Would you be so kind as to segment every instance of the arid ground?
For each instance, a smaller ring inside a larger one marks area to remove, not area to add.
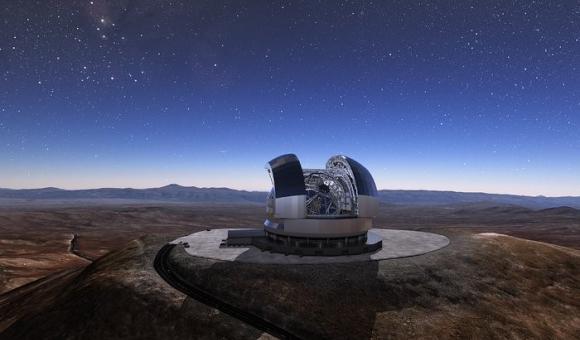
[[[82,204],[51,202],[35,203],[4,204],[0,207],[0,293],[4,292],[63,269],[85,266],[90,262],[86,259],[95,259],[114,249],[124,246],[127,242],[145,235],[156,235],[170,239],[208,228],[241,227],[260,227],[264,218],[264,206],[256,204],[177,204],[155,203],[150,204],[94,202]],[[439,206],[427,207],[382,205],[376,223],[377,227],[435,231],[439,228],[454,228],[476,232],[493,232],[580,249],[580,211],[569,208],[534,210],[512,206],[490,206],[481,204],[475,205]],[[78,256],[71,252],[71,240],[77,234]]]
[[[122,247],[130,241],[146,235],[157,235],[170,239],[204,229],[231,226],[261,226],[264,208],[258,205],[200,205],[160,204],[148,205],[130,204],[109,204],[70,206],[69,202],[65,205],[58,204],[33,206],[17,205],[0,207],[0,286],[0,293],[7,291],[60,270],[85,266],[89,263],[88,259],[95,259],[112,250]],[[76,256],[71,250],[71,241],[76,234],[78,243]]]
[[[532,210],[515,206],[491,206],[487,204],[446,206],[382,206],[375,225],[380,228],[425,230],[448,235],[453,243],[445,250],[413,258],[370,265],[366,267],[332,266],[324,272],[314,268],[282,271],[258,267],[236,272],[226,265],[183,262],[176,256],[176,266],[195,267],[193,278],[221,295],[237,287],[249,295],[261,286],[273,287],[262,277],[272,275],[285,294],[252,296],[253,305],[246,306],[259,312],[259,305],[268,305],[274,315],[284,309],[290,319],[277,319],[302,337],[347,338],[359,334],[362,338],[455,337],[496,338],[503,334],[508,338],[574,338],[580,331],[580,281],[580,211],[566,207],[542,210]],[[264,206],[257,204],[183,204],[119,202],[4,203],[0,208],[0,294],[0,338],[11,336],[34,338],[42,334],[68,338],[128,337],[132,334],[131,323],[148,324],[139,338],[179,337],[195,329],[200,338],[254,338],[268,336],[240,321],[185,297],[165,284],[152,269],[151,263],[157,249],[165,242],[186,234],[209,228],[260,226],[264,218]],[[347,300],[312,309],[312,301],[338,298],[333,295],[350,285],[358,287]],[[337,283],[325,286],[327,293],[320,295],[298,281],[305,279],[324,285],[325,275]],[[357,327],[349,327],[341,316],[354,307],[352,316],[358,319]],[[307,307],[313,314],[302,323],[294,317]],[[110,326],[110,318],[122,318],[131,313],[135,319],[123,320],[119,326]],[[340,272],[361,272],[357,276],[342,282]],[[316,315],[328,313],[336,307],[335,317],[317,319]],[[181,314],[189,317],[189,323],[174,323]],[[230,294],[230,300],[240,303],[240,295]],[[82,333],[91,323],[94,335]],[[72,311],[80,308],[85,312],[71,316]],[[518,238],[496,236],[492,233],[511,235]],[[282,280],[296,285],[280,286]],[[311,330],[324,324],[324,331]],[[62,318],[71,319],[57,327]],[[149,312],[137,316],[142,309]]]

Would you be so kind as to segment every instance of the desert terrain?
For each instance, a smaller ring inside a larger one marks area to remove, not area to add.
[[[318,268],[305,266],[278,268],[257,266],[230,268],[231,264],[212,263],[208,260],[186,261],[176,249],[174,267],[191,275],[191,279],[235,303],[275,321],[301,338],[438,338],[521,338],[572,338],[580,333],[580,304],[576,297],[580,295],[580,211],[572,208],[529,209],[517,206],[481,203],[428,206],[382,205],[375,226],[384,228],[423,230],[442,234],[451,238],[451,245],[440,251],[414,258],[370,263],[366,266],[340,265]],[[0,206],[0,316],[0,338],[108,338],[257,338],[270,336],[247,324],[190,298],[168,286],[153,270],[152,263],[157,251],[165,242],[196,231],[212,228],[260,226],[264,218],[264,205],[256,203],[189,203],[105,201],[63,202],[13,202]],[[357,287],[350,296],[340,296],[349,287]],[[310,287],[323,286],[325,294]]]
[[[171,239],[208,228],[253,227],[261,226],[264,218],[264,207],[260,204],[157,203],[113,202],[40,202],[32,203],[20,202],[0,205],[0,294],[60,270],[85,266],[92,260],[123,246],[130,241],[146,235],[157,235]],[[451,228],[475,232],[493,232],[580,249],[580,210],[569,208],[559,208],[536,210],[514,206],[491,206],[484,204],[429,206],[404,206],[382,204],[376,224],[379,228],[433,230]],[[71,242],[76,235],[76,254],[71,251]]]
[[[91,204],[57,203],[48,204],[41,202],[37,205],[14,205],[0,207],[0,293],[4,292],[40,278],[59,270],[81,267],[112,250],[122,247],[130,241],[146,235],[158,235],[171,239],[199,230],[231,226],[254,226],[262,224],[263,206],[256,204],[237,205],[233,204],[174,204],[158,203],[154,204],[98,203]],[[71,241],[76,234],[76,254],[71,251]]]

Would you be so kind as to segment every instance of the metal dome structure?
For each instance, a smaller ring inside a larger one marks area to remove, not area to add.
[[[383,241],[367,231],[372,228],[374,218],[378,209],[377,190],[373,177],[367,169],[355,160],[343,155],[332,156],[327,162],[325,169],[303,169],[296,155],[286,154],[275,158],[266,164],[266,169],[271,179],[273,187],[267,198],[267,218],[262,231],[232,231],[225,242],[226,246],[250,243],[264,250],[288,254],[311,255],[333,255],[358,254],[380,249]]]

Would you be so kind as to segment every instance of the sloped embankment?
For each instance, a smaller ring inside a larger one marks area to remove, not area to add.
[[[444,233],[452,240],[449,247],[422,256],[377,262],[323,265],[262,265],[208,260],[189,256],[178,246],[171,253],[172,269],[178,270],[182,276],[231,305],[252,313],[302,338],[355,338],[359,339],[458,338],[482,339],[499,338],[524,338],[528,339],[577,338],[580,333],[580,251],[494,234],[473,234],[449,230]],[[243,322],[186,296],[163,281],[153,269],[153,259],[166,240],[147,238],[131,242],[127,246],[96,261],[84,269],[58,273],[0,296],[0,339],[103,339],[128,338],[151,339],[212,339],[216,338],[251,339],[268,336]]]
[[[164,244],[165,240],[146,238],[130,242],[125,248],[103,257],[82,270],[65,272],[20,288],[0,297],[0,339],[99,339],[132,338],[146,339],[193,338],[203,339],[226,338],[255,339],[261,336],[261,332],[216,310],[187,297],[171,287],[158,276],[152,266],[156,252]]]
[[[172,266],[189,281],[230,304],[254,314],[302,338],[352,339],[377,338],[468,338],[473,339],[510,338],[542,339],[555,338],[577,338],[580,330],[580,251],[496,234],[474,234],[449,230],[445,232],[451,240],[449,247],[421,256],[376,262],[315,265],[263,265],[218,261],[191,257],[179,246],[172,253]]]

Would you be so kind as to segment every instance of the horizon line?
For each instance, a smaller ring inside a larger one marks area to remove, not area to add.
[[[16,191],[23,190],[33,190],[54,189],[66,191],[102,190],[103,189],[129,189],[138,190],[157,189],[172,186],[177,186],[185,188],[210,189],[225,189],[250,192],[267,192],[270,190],[254,190],[233,188],[222,186],[223,187],[215,186],[211,186],[207,187],[203,186],[194,186],[196,185],[187,186],[174,183],[171,183],[166,185],[155,187],[104,187],[82,188],[66,188],[47,186],[49,187],[21,188],[13,188],[0,186],[0,190],[12,190]],[[580,198],[580,194],[576,195],[567,195],[551,196],[540,194],[533,195],[529,194],[501,193],[494,192],[476,191],[441,190],[435,189],[409,189],[397,188],[399,189],[390,188],[388,189],[376,189],[379,191],[419,191],[442,192],[462,193],[471,194],[501,195],[535,197],[558,198],[564,198],[569,197]]]

